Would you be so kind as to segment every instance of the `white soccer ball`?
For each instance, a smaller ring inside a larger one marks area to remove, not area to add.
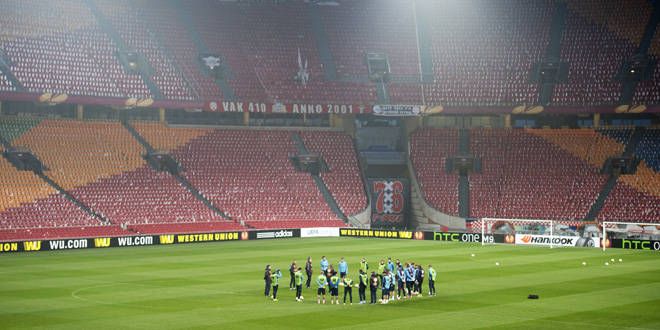
[[[605,262],[605,266],[609,266],[609,262]]]
[[[496,266],[500,266],[500,263],[498,262],[495,263]]]
[[[614,262],[615,262],[615,259],[613,258],[609,261]]]
[[[622,262],[623,260],[621,258],[617,261]]]
[[[584,266],[588,265],[587,264],[587,263],[583,261],[582,264]]]
[[[472,255],[471,253],[471,257],[475,257],[475,256],[474,252]]]

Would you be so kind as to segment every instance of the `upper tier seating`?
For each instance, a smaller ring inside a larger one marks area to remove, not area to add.
[[[538,101],[537,86],[527,80],[533,64],[541,60],[545,55],[553,10],[552,1],[528,1],[514,0],[500,1],[481,0],[467,2],[445,1],[432,1],[433,17],[431,22],[432,54],[434,77],[434,82],[425,89],[427,103],[454,106],[479,106],[531,104]]]
[[[196,19],[195,26],[209,50],[214,53],[222,55],[229,67],[228,81],[240,99],[247,100],[294,102],[354,102],[358,103],[375,99],[375,90],[373,86],[356,83],[323,82],[323,73],[311,28],[311,19],[307,13],[307,4],[293,2],[279,3],[266,3],[255,6],[238,3],[205,2],[205,7],[184,4]],[[306,61],[310,76],[309,81],[305,87],[293,79],[298,70],[298,49],[300,49],[302,62]],[[291,19],[283,19],[283,17],[296,17]]]
[[[47,3],[33,0],[7,0],[2,3],[3,14],[0,18],[0,26],[10,27],[0,37],[1,47],[9,57],[12,72],[28,91],[37,92],[46,92],[114,97],[147,97],[151,94],[139,75],[125,73],[115,55],[117,48],[106,34],[102,30],[83,0],[54,0]]]
[[[209,0],[173,2],[93,0],[127,46],[143,54],[154,70],[152,79],[168,100],[215,100],[227,98],[199,62],[200,53],[218,54],[226,67],[225,78],[239,100],[270,102],[277,100],[285,102],[370,104],[376,102],[375,84],[367,81],[366,52],[387,53],[393,78],[388,88],[391,103],[442,104],[449,107],[530,105],[538,102],[538,86],[527,79],[533,64],[545,59],[556,0],[535,1],[511,0],[458,2],[436,1],[422,2],[386,0],[338,1],[338,6],[322,6],[306,2],[226,2]],[[152,93],[139,75],[126,73],[115,55],[118,47],[92,13],[85,0],[39,2],[34,0],[8,0],[2,2],[0,24],[8,28],[0,38],[0,54],[5,53],[13,73],[28,91],[116,97],[150,97]],[[649,1],[570,0],[559,60],[569,63],[568,81],[555,87],[551,106],[593,106],[618,104],[622,85],[613,78],[622,62],[635,53],[651,13]],[[434,81],[423,85],[417,84],[420,68],[417,50],[415,6],[429,23],[430,56]],[[653,80],[640,83],[633,97],[633,104],[657,104],[660,100],[660,89],[656,88],[660,73],[660,65],[653,74]],[[310,80],[304,87],[293,79],[298,69],[298,48],[308,67]],[[321,55],[333,60],[339,80],[326,82]],[[650,51],[651,56],[660,57],[660,32],[656,32]],[[15,89],[0,72],[0,91]],[[312,24],[314,17],[310,6],[316,6],[321,18],[319,25]],[[328,53],[318,47],[326,38]]]
[[[561,60],[569,62],[570,67],[568,78],[568,83],[556,85],[552,103],[560,105],[576,105],[591,106],[604,104],[609,105],[618,104],[621,90],[621,84],[614,79],[623,61],[634,54],[638,43],[634,43],[631,39],[638,40],[643,30],[638,27],[648,20],[649,12],[644,12],[643,7],[635,7],[638,11],[631,11],[626,8],[630,3],[617,1],[586,0],[569,2],[569,9],[576,7],[576,11],[569,10],[562,42]],[[618,26],[619,33],[613,32],[612,26]],[[622,19],[621,13],[627,13],[628,19]],[[612,11],[620,14],[611,15]]]
[[[385,53],[388,57],[391,71],[393,75],[418,76],[418,62],[412,1],[378,0],[368,0],[366,1],[342,1],[339,6],[323,6],[319,8],[331,52],[337,68],[337,75],[346,77],[367,76],[368,70],[365,61],[366,53]]]
[[[152,77],[165,98],[177,100],[189,100],[196,99],[192,90],[183,76],[178,70],[177,63],[171,58],[170,53],[164,46],[165,40],[171,38],[169,31],[162,31],[153,28],[167,26],[178,21],[174,18],[166,16],[168,12],[164,10],[153,11],[154,9],[168,6],[151,6],[147,8],[140,6],[135,6],[135,1],[125,0],[95,0],[101,11],[109,20],[130,49],[135,50],[144,55],[154,71]],[[174,25],[184,32],[183,27]],[[184,34],[178,37],[186,38]],[[197,55],[191,58],[196,59]]]

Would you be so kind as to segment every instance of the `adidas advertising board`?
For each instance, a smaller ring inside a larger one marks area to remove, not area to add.
[[[301,229],[284,229],[280,230],[256,231],[249,232],[249,239],[277,239],[286,238],[301,237]]]

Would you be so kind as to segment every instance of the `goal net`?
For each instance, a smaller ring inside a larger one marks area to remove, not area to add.
[[[642,223],[620,222],[608,222],[606,221],[602,223],[602,236],[604,244],[602,244],[603,251],[609,247],[613,247],[633,249],[652,250],[660,250],[660,224],[656,223]]]
[[[522,245],[535,245],[553,247],[577,246],[582,247],[589,247],[600,246],[599,233],[598,227],[593,223],[587,223],[579,221],[564,221],[525,219],[484,218],[481,223],[482,241],[482,245],[493,243],[504,243]]]

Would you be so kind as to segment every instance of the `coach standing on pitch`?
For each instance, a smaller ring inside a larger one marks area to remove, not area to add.
[[[306,284],[306,288],[310,288],[311,280],[313,272],[312,267],[312,260],[311,256],[308,256],[307,261],[305,267],[305,269],[307,277]]]
[[[264,275],[265,287],[265,292],[264,292],[266,297],[270,297],[270,291],[272,282],[271,273],[271,266],[269,265],[267,265],[265,269]]]
[[[370,303],[372,304],[376,304],[377,302],[377,293],[379,282],[379,276],[375,273],[377,272],[372,272],[370,279]]]
[[[290,290],[294,290],[295,288],[295,274],[297,267],[295,259],[291,264],[289,268],[290,276],[290,281],[289,286]]]

